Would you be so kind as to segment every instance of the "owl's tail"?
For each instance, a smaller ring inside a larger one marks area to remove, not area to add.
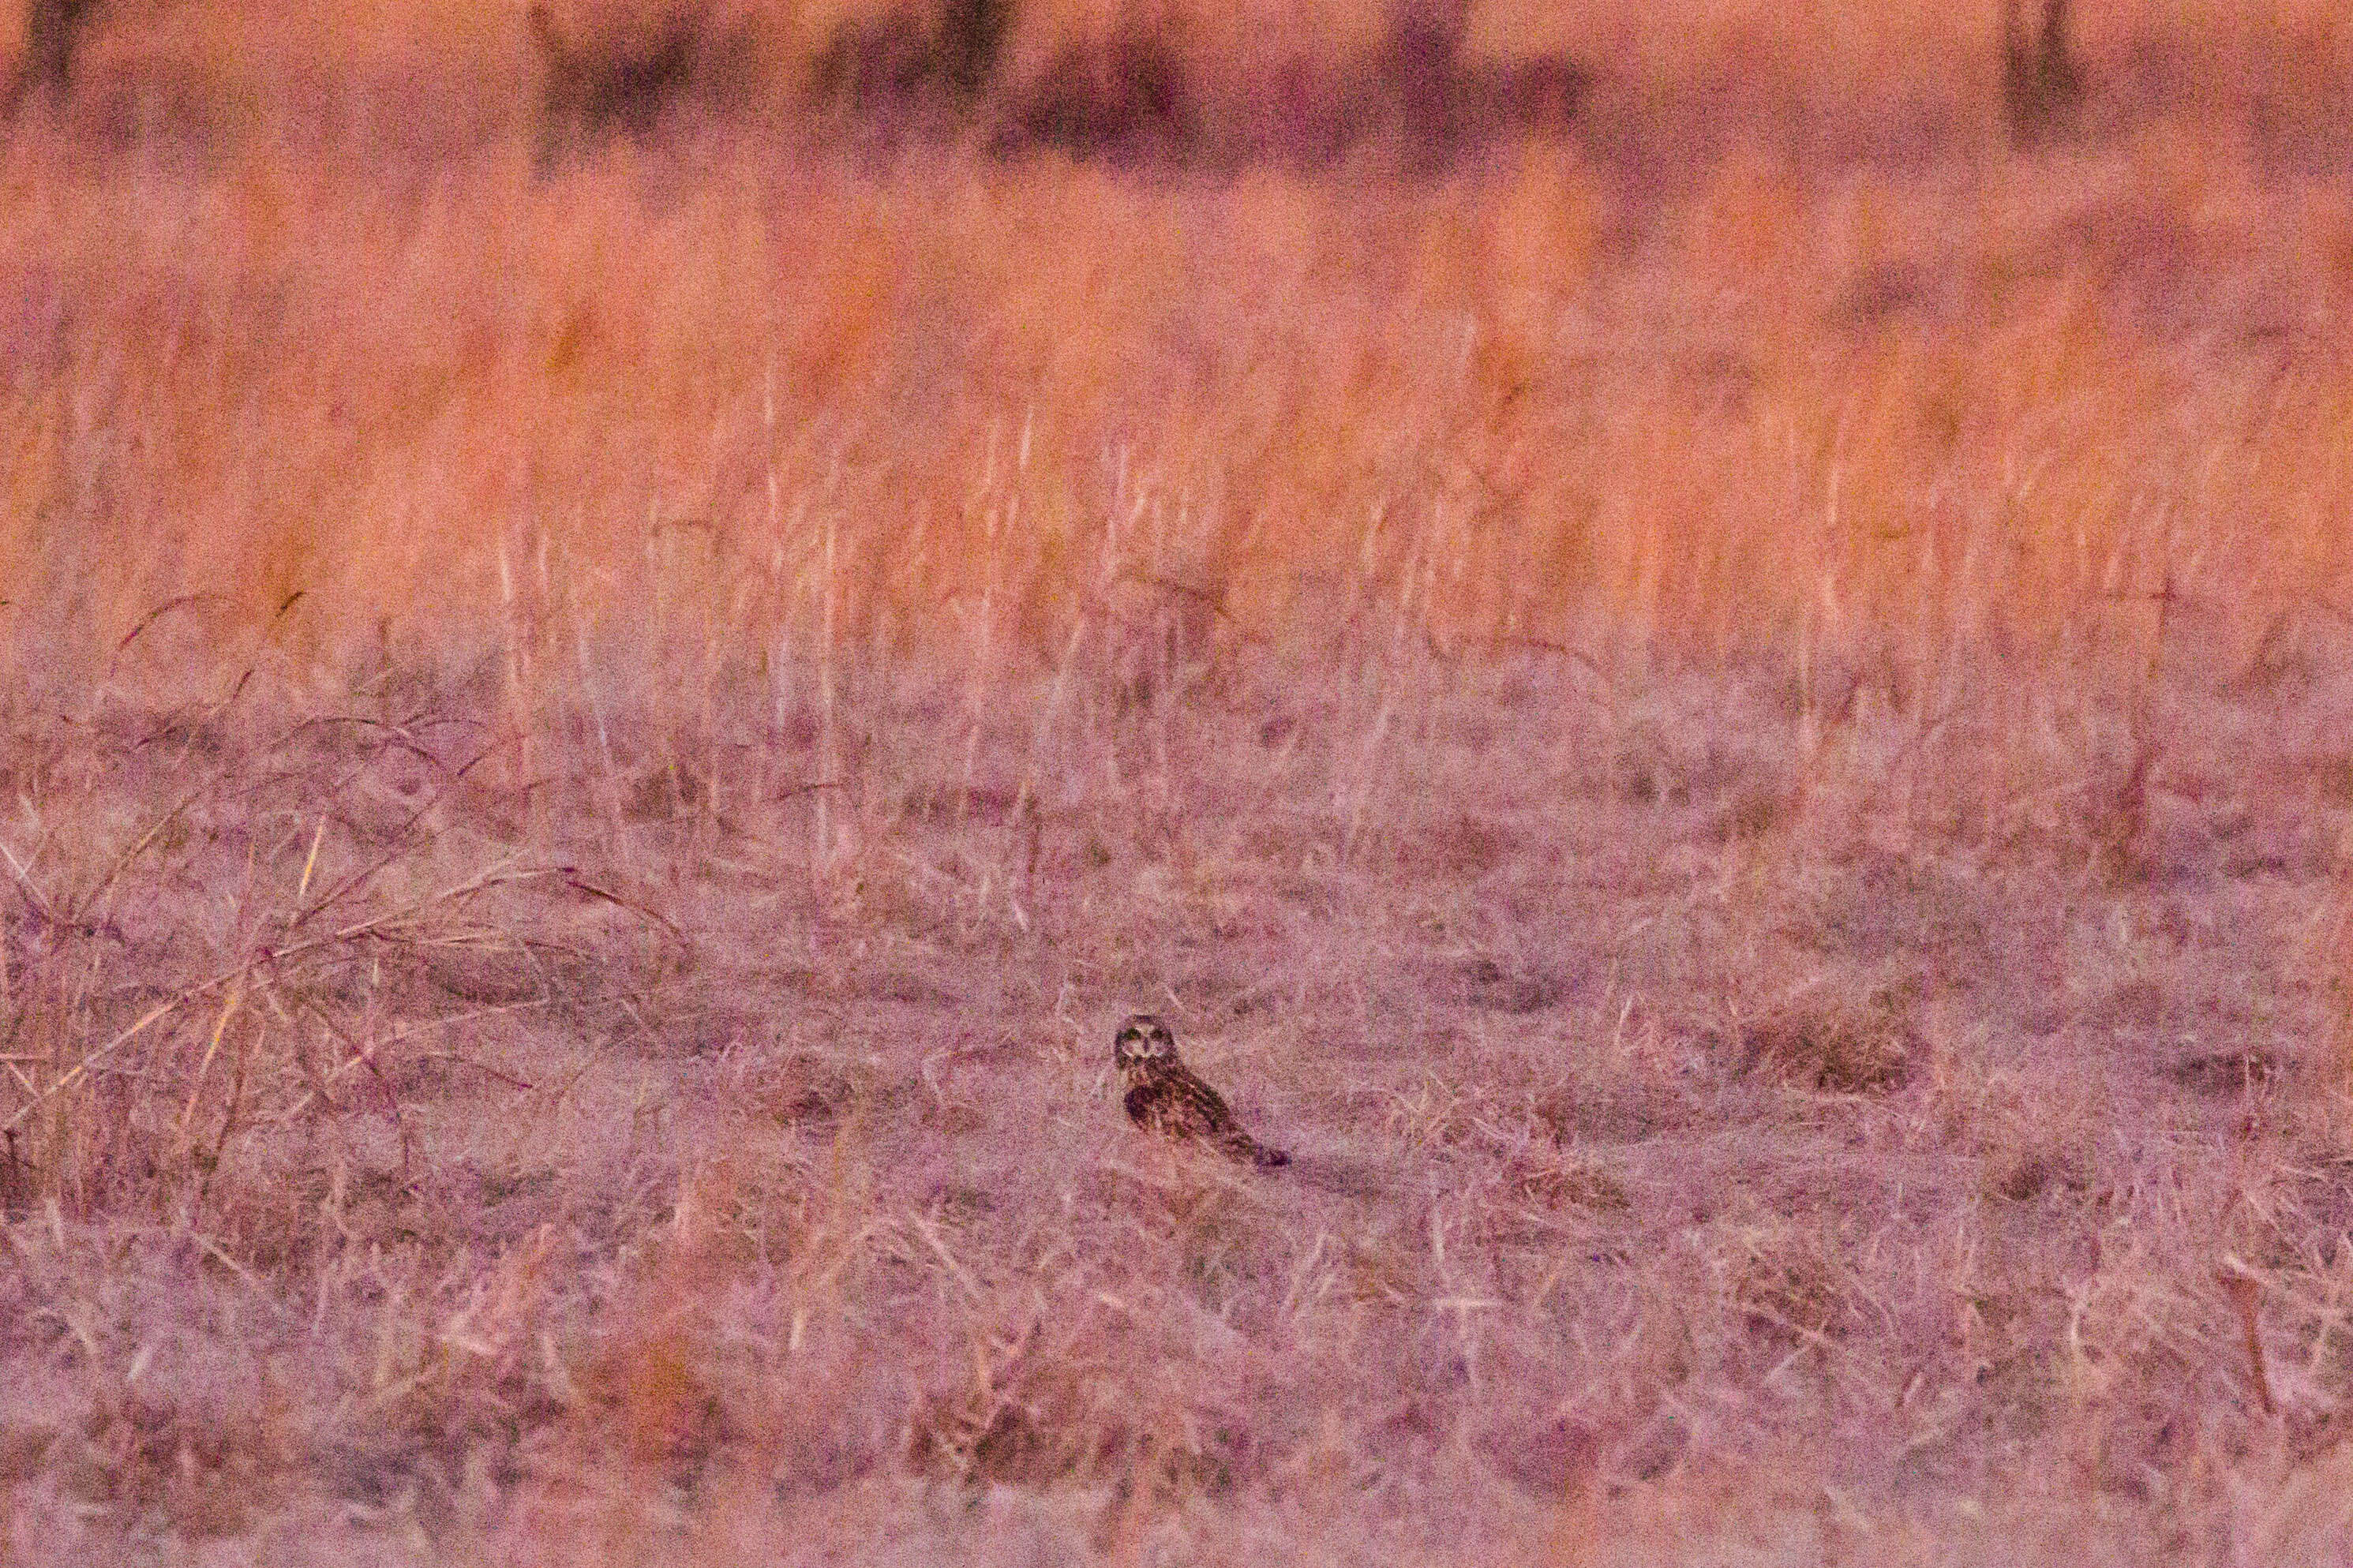
[[[1236,1158],[1248,1161],[1261,1169],[1271,1169],[1288,1165],[1293,1158],[1288,1152],[1259,1142],[1247,1133],[1237,1131],[1223,1141],[1223,1147],[1227,1152]]]

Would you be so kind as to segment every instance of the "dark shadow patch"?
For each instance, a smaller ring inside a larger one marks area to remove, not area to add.
[[[1509,1173],[1509,1190],[1514,1201],[1546,1210],[1577,1209],[1596,1213],[1620,1213],[1630,1207],[1630,1198],[1623,1184],[1603,1168],[1580,1159],[1553,1159],[1516,1162]]]
[[[1411,830],[1399,843],[1398,858],[1402,869],[1456,878],[1473,878],[1489,873],[1513,858],[1521,847],[1517,836],[1504,826],[1465,812]]]
[[[1589,1140],[1614,1142],[1636,1142],[1664,1133],[1688,1130],[1704,1121],[1705,1110],[1687,1093],[1662,1085],[1632,1083],[1600,1086],[1558,1085],[1537,1095],[1530,1109],[1535,1123],[1557,1145]]]
[[[541,957],[524,947],[448,947],[419,948],[414,961],[422,977],[451,997],[480,1006],[509,1006],[549,996],[552,975]]]
[[[873,971],[861,971],[851,977],[845,989],[849,995],[863,1000],[892,1003],[913,1006],[948,1008],[964,1006],[968,999],[921,974],[904,969],[890,968]]]
[[[1022,806],[1020,791],[1008,785],[939,782],[917,786],[904,796],[904,809],[911,818],[933,826],[971,823],[1001,827],[1013,821]]]
[[[755,52],[747,24],[722,29],[713,23],[708,3],[675,5],[644,29],[567,34],[543,0],[534,0],[524,15],[540,68],[539,110],[543,166],[571,144],[619,133],[641,137],[650,132],[669,111],[694,98],[717,99]]]
[[[1567,1000],[1571,987],[1563,976],[1542,973],[1529,973],[1508,969],[1494,960],[1484,956],[1465,962],[1451,972],[1444,989],[1449,999],[1460,1005],[1508,1015],[1522,1016],[1552,1009]]]
[[[2165,1068],[2165,1076],[2175,1084],[2194,1093],[2215,1097],[2243,1093],[2275,1084],[2301,1070],[2296,1059],[2263,1047],[2246,1047],[2193,1054],[2175,1059]]]
[[[1165,157],[1193,141],[1190,99],[1178,62],[1167,48],[1149,34],[1128,29],[1098,47],[1066,48],[1026,91],[1013,116],[1018,140],[1082,155],[1103,155],[1115,162],[1136,162],[1154,155]]]
[[[855,1113],[884,1110],[905,1098],[907,1086],[888,1081],[875,1062],[847,1062],[807,1052],[796,1052],[780,1057],[754,1074],[745,1086],[744,1100],[754,1110],[786,1126],[818,1131],[830,1130]]]
[[[2029,1204],[2047,1196],[2079,1194],[2090,1191],[2091,1176],[2081,1159],[2068,1152],[2040,1149],[2024,1152],[1995,1165],[1987,1173],[1986,1190],[1992,1195],[2012,1204]]]

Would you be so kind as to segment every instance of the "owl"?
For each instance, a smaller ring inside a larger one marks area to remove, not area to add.
[[[1134,1015],[1126,1019],[1114,1037],[1113,1059],[1124,1086],[1124,1105],[1129,1119],[1141,1128],[1179,1140],[1204,1140],[1227,1155],[1268,1170],[1290,1163],[1289,1153],[1259,1142],[1243,1129],[1222,1097],[1181,1061],[1169,1026],[1156,1016]]]

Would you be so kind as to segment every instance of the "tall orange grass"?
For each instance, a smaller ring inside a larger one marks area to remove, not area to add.
[[[1482,12],[1474,32],[1573,49],[1604,71],[1588,136],[1488,152],[1442,176],[1397,179],[1373,153],[1328,170],[1116,174],[1045,155],[998,161],[918,147],[864,163],[775,129],[598,147],[541,178],[520,124],[528,70],[512,17],[418,0],[257,21],[245,8],[194,5],[106,36],[101,58],[178,57],[208,72],[216,111],[195,142],[93,150],[78,121],[19,129],[0,164],[6,491],[0,542],[20,669],[82,680],[162,607],[198,642],[267,643],[291,669],[338,678],[386,658],[660,671],[681,651],[754,672],[806,662],[815,641],[997,670],[1046,668],[1142,595],[1193,604],[1203,639],[1314,642],[1401,623],[1450,654],[1554,646],[1595,658],[1772,650],[1934,669],[1957,648],[2070,660],[2091,645],[2139,647],[2160,590],[2210,604],[2241,658],[2284,621],[2342,600],[2347,367],[2327,334],[2353,282],[2353,201],[2191,98],[2106,137],[2014,155],[1954,62],[1984,66],[1989,14],[1689,4],[1666,21],[1608,10],[1567,27]],[[415,58],[426,107],[478,96],[470,141],[425,160],[376,153],[356,111],[326,126],[316,81]],[[2220,9],[2176,24],[2232,42],[2246,94],[2269,80],[2246,61],[2300,39],[2311,110],[2347,42],[2323,11]],[[1943,102],[1954,126],[1886,157],[1864,79],[1883,99]],[[1692,108],[1735,66],[1729,102],[1803,104],[1819,126],[1794,138]],[[1821,124],[1854,133],[1854,157],[1821,157]]]

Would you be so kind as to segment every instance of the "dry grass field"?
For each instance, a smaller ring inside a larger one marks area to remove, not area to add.
[[[550,8],[567,57],[534,51],[522,9],[431,0],[272,5],[109,0],[63,93],[20,93],[0,154],[0,1556],[28,1563],[2263,1563],[2353,1562],[2353,37],[2327,5],[2116,3],[2076,18],[2083,97],[2006,126],[1996,5],[1512,3],[1450,15],[1432,47],[1375,5],[1017,8],[976,86],[955,77],[955,14],[734,3],[688,26],[620,3]],[[1142,1007],[1295,1163],[1266,1173],[1146,1139],[1118,1112],[1111,1032]]]

